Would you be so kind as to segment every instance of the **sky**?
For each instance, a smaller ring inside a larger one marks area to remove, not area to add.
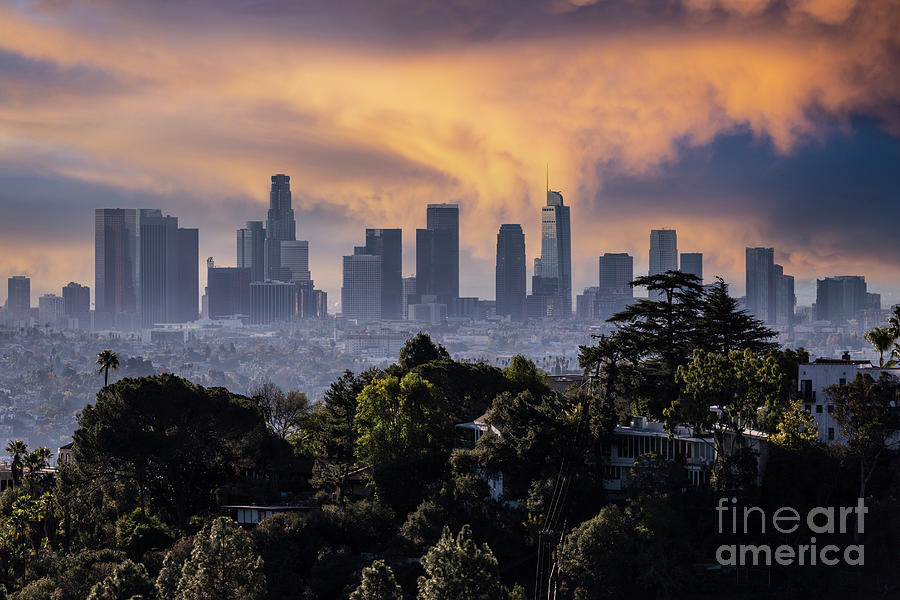
[[[0,4],[0,276],[30,275],[33,300],[74,280],[93,287],[93,209],[99,207],[157,207],[200,231],[200,261],[212,255],[220,266],[235,265],[235,230],[248,220],[265,220],[271,174],[290,174],[299,239],[310,240],[310,271],[334,308],[340,297],[341,257],[363,242],[365,226],[404,228],[404,275],[415,274],[415,227],[424,227],[427,202],[458,202],[461,207],[461,295],[493,298],[496,233],[502,223],[523,224],[528,262],[540,253],[540,213],[547,177],[572,208],[573,293],[597,283],[597,255],[625,251],[635,255],[635,274],[647,271],[650,228],[677,228],[679,251],[703,251],[706,279],[721,275],[743,295],[745,246],[774,246],[777,261],[796,278],[800,304],[813,303],[816,277],[862,273],[887,304],[900,301],[900,0],[333,0],[327,3],[280,0],[8,0]]]

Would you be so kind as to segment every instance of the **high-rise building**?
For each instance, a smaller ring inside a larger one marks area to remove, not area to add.
[[[777,286],[774,258],[774,248],[753,247],[746,250],[746,307],[751,314],[765,323],[775,324]]]
[[[144,328],[159,324],[173,322],[173,318],[177,311],[179,298],[177,294],[179,269],[178,242],[179,238],[177,217],[163,216],[160,210],[152,209],[141,209],[139,213],[140,219],[140,301],[141,323]]]
[[[140,310],[142,326],[147,327],[162,323],[176,323],[194,321],[199,317],[199,250],[198,229],[178,228],[178,218],[169,215],[163,216],[160,210],[142,208],[139,212],[140,234]]]
[[[95,209],[95,311],[99,321],[105,326],[112,326],[118,323],[133,322],[140,309],[140,212],[136,209],[106,209]]]
[[[8,278],[8,286],[7,309],[10,316],[14,318],[24,319],[30,317],[30,278],[23,276],[14,276]]]
[[[237,267],[251,269],[251,281],[262,281],[266,279],[265,268],[265,240],[266,232],[262,221],[248,221],[245,228],[237,229]]]
[[[246,267],[216,267],[211,257],[207,262],[207,316],[211,319],[241,315],[250,316],[250,289],[252,268]]]
[[[199,271],[200,267],[199,258],[199,231],[195,228],[178,228],[178,284],[176,292],[177,300],[177,306],[174,321],[182,323],[196,321],[199,317]]]
[[[402,270],[402,229],[367,228],[365,253],[369,255],[380,256],[382,260],[382,295],[381,304],[382,318],[386,320],[398,320],[402,318],[403,293]]]
[[[428,204],[427,209],[427,218],[426,229],[416,229],[416,269],[417,291],[418,295],[435,295],[439,302],[452,306],[455,299],[459,296],[459,204]]]
[[[860,313],[868,307],[867,286],[864,276],[836,276],[817,280],[816,314],[815,319],[829,321],[835,324],[858,318]]]
[[[402,312],[401,315],[402,319],[407,320],[409,317],[409,313],[408,308],[410,304],[411,297],[416,296],[416,279],[413,275],[412,277],[406,277],[402,279],[402,299],[401,308]]]
[[[341,293],[342,309],[342,315],[347,318],[363,321],[376,321],[382,318],[381,300],[382,296],[382,257],[365,253],[365,247],[358,247],[354,255],[343,257],[343,276]]]
[[[278,273],[276,279],[283,281],[296,283],[301,282],[309,282],[311,279],[309,268],[309,241],[301,241],[293,240],[281,242],[280,258],[281,266]]]
[[[296,224],[292,207],[290,184],[290,177],[283,174],[278,174],[271,177],[270,206],[268,212],[265,232],[266,238],[265,246],[266,259],[265,266],[267,279],[277,280],[281,274],[281,241],[294,241],[296,237]]]
[[[250,287],[250,318],[251,324],[268,324],[289,322],[294,320],[296,315],[297,293],[297,288],[295,284],[277,281],[266,281],[264,282],[251,282]]]
[[[71,282],[62,288],[62,296],[64,300],[64,315],[70,317],[78,319],[78,327],[82,329],[90,329],[90,288],[74,282]]]
[[[603,295],[621,297],[633,298],[633,289],[630,285],[634,278],[633,269],[633,257],[626,253],[605,253],[599,257],[599,293]]]
[[[671,270],[673,271],[678,270],[677,232],[673,229],[653,229],[650,235],[649,268],[649,276],[661,274]]]
[[[680,253],[680,268],[681,272],[694,275],[699,279],[702,285],[703,277],[703,253]]]
[[[65,309],[65,303],[63,298],[54,294],[46,294],[39,297],[38,318],[39,325],[44,326],[55,326],[59,325],[64,315]]]
[[[540,275],[534,274],[547,279],[556,279],[557,293],[559,297],[558,307],[559,311],[557,316],[564,318],[571,316],[572,306],[571,245],[570,207],[565,205],[561,192],[547,189],[546,205],[542,207],[541,220],[541,248]]]
[[[524,233],[520,224],[502,224],[497,235],[495,292],[496,306],[496,316],[509,316],[512,321],[521,321],[525,318],[526,286],[526,272],[525,239]]]
[[[785,275],[781,265],[775,263],[775,286],[776,290],[775,311],[775,325],[789,328],[793,325],[796,300],[794,286],[794,277],[789,275]]]

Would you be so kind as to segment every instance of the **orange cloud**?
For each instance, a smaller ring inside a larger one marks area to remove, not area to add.
[[[575,253],[595,258],[600,251],[633,250],[642,259],[650,226],[676,225],[694,249],[707,251],[721,271],[742,273],[743,244],[759,243],[759,231],[723,224],[717,216],[679,224],[680,202],[654,216],[663,224],[639,218],[603,228],[603,179],[608,172],[644,176],[677,159],[679,145],[703,146],[722,133],[748,130],[771,141],[783,153],[819,134],[811,107],[841,119],[858,110],[885,117],[900,98],[897,82],[884,77],[897,67],[886,63],[884,44],[898,42],[896,6],[835,0],[795,0],[790,10],[812,19],[765,22],[769,0],[689,1],[694,10],[723,10],[746,18],[669,25],[661,23],[615,32],[552,32],[539,36],[501,36],[491,41],[445,43],[413,50],[316,38],[274,38],[238,28],[215,29],[186,37],[151,22],[116,20],[102,36],[55,19],[35,20],[9,9],[0,9],[0,49],[56,64],[62,69],[93,68],[119,83],[100,95],[61,90],[59,95],[30,94],[27,80],[20,84],[22,103],[0,97],[0,139],[27,149],[51,147],[80,158],[45,167],[74,178],[175,196],[214,206],[226,196],[251,195],[265,208],[267,175],[281,171],[292,174],[298,198],[308,194],[365,222],[404,226],[409,244],[414,226],[422,226],[426,201],[459,201],[463,207],[464,246],[477,261],[492,261],[494,233],[501,222],[520,222],[525,226],[529,255],[538,253],[538,207],[542,202],[545,164],[551,164],[552,186],[561,188],[576,217]],[[587,257],[577,266],[576,286],[593,284],[597,259]],[[324,264],[313,274],[334,292],[340,287],[334,265]],[[230,256],[233,249],[216,245],[200,252]],[[798,275],[809,275],[815,264],[797,263]]]

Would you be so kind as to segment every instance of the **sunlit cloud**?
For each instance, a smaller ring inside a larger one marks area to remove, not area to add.
[[[291,173],[297,209],[315,219],[314,203],[347,220],[321,229],[301,219],[299,235],[313,241],[312,275],[336,297],[339,287],[338,257],[362,237],[362,225],[403,226],[408,247],[430,201],[456,201],[462,205],[463,245],[479,269],[463,270],[463,294],[493,297],[494,234],[502,221],[524,224],[529,257],[539,253],[539,211],[548,163],[552,188],[561,188],[575,216],[576,289],[596,283],[596,255],[603,251],[633,251],[637,266],[645,260],[648,229],[663,225],[678,227],[683,248],[707,253],[708,264],[743,287],[743,245],[781,244],[798,276],[809,278],[829,266],[828,255],[797,247],[774,230],[772,215],[759,213],[747,198],[736,192],[692,215],[690,196],[657,197],[634,211],[607,196],[604,183],[612,176],[651,178],[678,161],[682,149],[709,146],[718,136],[748,131],[784,156],[849,124],[853,114],[877,116],[888,131],[900,132],[900,71],[895,52],[900,41],[897,2],[725,0],[669,2],[634,1],[615,7],[606,2],[458,3],[337,3],[330,11],[275,3],[167,4],[154,9],[149,3],[27,3],[25,10],[0,9],[0,76],[13,84],[0,92],[0,162],[31,156],[21,167],[154,197],[173,214],[188,215],[201,227],[201,254],[233,260],[233,230],[245,220],[264,218],[269,174]],[[0,268],[27,270],[53,289],[28,253],[0,260]],[[93,280],[91,262],[65,265],[88,282]],[[883,282],[895,279],[900,268],[872,266]],[[190,24],[203,9],[210,15],[202,28]],[[214,222],[198,221],[217,210]]]

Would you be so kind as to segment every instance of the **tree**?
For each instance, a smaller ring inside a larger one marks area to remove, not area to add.
[[[127,559],[115,568],[112,574],[98,583],[92,588],[87,600],[128,600],[138,596],[142,600],[156,600],[158,596],[156,587],[149,577],[144,566]]]
[[[296,391],[292,391],[287,394],[269,381],[252,390],[251,397],[259,408],[271,430],[282,439],[286,440],[293,434],[302,429],[311,411],[311,407],[306,394]]]
[[[6,452],[13,458],[10,467],[13,487],[18,487],[22,477],[23,471],[22,456],[27,453],[27,446],[25,442],[21,440],[13,440],[7,443]]]
[[[678,424],[687,424],[693,427],[696,434],[712,433],[716,448],[717,466],[744,467],[744,461],[732,465],[729,461],[732,455],[744,448],[744,432],[758,425],[759,412],[762,407],[775,405],[781,400],[783,380],[778,363],[773,356],[761,357],[748,349],[743,352],[735,351],[724,354],[696,350],[690,364],[679,367],[676,377],[682,388],[682,396],[665,411],[667,426],[671,432]]]
[[[565,598],[589,598],[597,600],[626,597],[630,588],[638,580],[634,558],[638,555],[634,524],[618,506],[612,504],[605,507],[593,518],[581,524],[570,533],[560,551],[559,568]]]
[[[700,312],[703,290],[699,280],[696,276],[678,271],[668,271],[662,274],[638,277],[630,284],[634,287],[646,287],[651,297],[647,299],[641,299],[610,318],[609,322],[619,327],[615,335],[623,346],[641,350],[634,360],[641,359],[639,370],[641,384],[633,396],[636,412],[656,417],[677,397],[678,391],[674,378],[677,367],[688,362],[692,351],[699,345]]]
[[[208,598],[219,600],[263,600],[267,592],[263,560],[255,552],[247,534],[231,518],[219,517],[206,525],[195,537],[190,559],[184,564],[175,595],[175,600],[204,600]]]
[[[898,389],[898,380],[888,373],[882,373],[877,381],[867,374],[858,374],[853,381],[843,385],[833,385],[826,389],[827,396],[834,405],[834,416],[847,440],[848,449],[856,456],[859,463],[859,498],[865,498],[867,485],[877,466],[880,458],[885,451],[898,448],[897,433],[900,428],[900,409],[897,405]]]
[[[801,402],[794,400],[786,408],[781,411],[779,420],[777,424],[777,432],[769,437],[769,442],[777,445],[784,449],[795,452],[805,448],[818,445],[818,434],[817,423],[811,414],[804,409]]]
[[[44,482],[45,476],[44,471],[49,465],[52,454],[48,448],[44,447],[39,447],[27,453],[22,461],[24,465],[28,470],[28,474],[22,477],[27,481],[29,490],[32,496],[36,498],[38,494],[38,487]]]
[[[410,488],[429,481],[440,473],[439,467],[449,453],[452,430],[445,398],[433,385],[414,373],[409,373],[401,379],[389,376],[374,380],[359,393],[355,425],[358,435],[356,453],[358,460],[372,467],[376,490],[390,506],[403,505],[409,498]]]
[[[96,363],[98,366],[98,374],[104,374],[104,388],[108,383],[109,369],[117,370],[119,366],[119,360],[116,354],[111,349],[107,349],[100,352],[98,355]]]
[[[363,570],[360,584],[350,595],[349,600],[402,600],[402,591],[395,578],[392,569],[382,560],[377,560]]]
[[[426,574],[418,579],[418,600],[492,600],[499,597],[503,592],[499,579],[497,561],[488,545],[484,544],[479,548],[473,539],[470,526],[465,524],[455,538],[449,528],[445,528],[439,541],[423,556],[421,562]]]
[[[761,353],[777,349],[778,344],[770,340],[776,337],[776,332],[766,327],[763,322],[753,317],[739,308],[737,300],[729,296],[727,286],[721,277],[717,277],[716,282],[704,293],[700,307],[700,330],[702,334],[698,339],[698,347],[712,352],[725,353],[734,350],[742,350],[749,349],[754,352]]]
[[[876,327],[864,333],[864,339],[868,341],[873,347],[875,351],[879,353],[879,367],[884,367],[884,353],[890,351],[894,342],[899,338],[893,329],[889,327]]]
[[[398,364],[404,371],[408,371],[418,366],[426,363],[444,358],[449,359],[450,355],[442,345],[435,345],[429,335],[420,331],[413,337],[408,340],[400,350]]]
[[[206,512],[214,507],[213,489],[237,480],[240,470],[256,467],[265,461],[271,437],[259,412],[248,399],[233,395],[223,388],[203,388],[178,377],[167,374],[149,378],[125,379],[103,388],[98,394],[96,403],[85,407],[78,420],[78,427],[74,433],[73,458],[84,490],[102,488],[115,500],[120,514],[138,506],[143,511],[149,503],[165,522],[184,530],[191,515]]]

